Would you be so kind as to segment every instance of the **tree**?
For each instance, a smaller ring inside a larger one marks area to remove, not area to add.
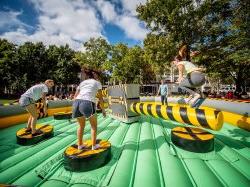
[[[81,69],[78,63],[74,60],[75,52],[71,49],[70,49],[68,45],[64,45],[66,46],[54,47],[53,48],[55,49],[50,49],[53,51],[51,56],[50,56],[52,61],[53,58],[58,61],[57,62],[54,72],[54,76],[53,77],[55,80],[57,84],[63,84],[65,85],[70,84],[74,84],[79,83],[78,73],[80,73]]]
[[[15,73],[11,71],[14,71],[13,64],[15,64],[16,58],[16,46],[12,43],[9,42],[5,39],[0,39],[0,78],[1,76],[0,83],[1,87],[0,88],[0,93],[3,93],[5,88],[8,88],[6,89],[10,90],[10,85],[12,81],[13,78],[12,73]]]
[[[144,41],[144,60],[151,66],[154,73],[154,74],[161,75],[165,72],[168,72],[170,68],[170,63],[176,51],[175,46],[175,42],[166,36],[153,34],[151,32]]]
[[[171,0],[166,1],[158,0],[147,1],[146,5],[141,5],[137,7],[138,16],[141,20],[145,21],[148,28],[154,33],[158,35],[162,35],[167,36],[168,40],[176,43],[177,44],[183,42],[187,44],[191,44],[199,38],[201,31],[202,33],[202,28],[200,28],[201,23],[201,19],[205,12],[201,11],[207,6],[206,2],[202,1],[186,0],[179,0],[181,1]]]
[[[105,65],[105,64],[108,60],[108,58],[110,51],[111,47],[107,42],[106,40],[100,37],[96,39],[94,38],[90,38],[90,40],[84,43],[85,51],[76,53],[75,58],[75,59],[80,65],[84,65],[95,69],[104,69]]]
[[[215,7],[206,18],[204,25],[208,28],[204,32],[202,36],[203,40],[199,41],[199,47],[202,54],[199,58],[199,62],[206,67],[208,72],[218,72],[223,81],[227,78],[231,79],[236,85],[236,91],[241,92],[245,85],[247,80],[249,81],[250,67],[250,32],[249,34],[250,26],[250,15],[249,11],[250,7],[250,1],[240,0],[235,1],[229,0],[225,0],[223,1],[214,2],[211,6]]]
[[[112,73],[112,78],[120,82],[127,83],[136,83],[151,82],[154,76],[154,74],[152,70],[151,65],[145,62],[144,59],[144,51],[141,47],[137,46],[136,46],[129,48],[125,45],[120,43],[120,44],[115,45],[112,50],[112,57],[110,61],[112,65],[113,68]]]
[[[23,92],[26,88],[31,86],[32,85],[42,82],[47,78],[47,74],[46,72],[50,67],[46,65],[47,58],[46,49],[43,43],[41,42],[35,43],[29,42],[27,42],[17,48],[17,60],[14,65],[15,69],[15,71],[11,74],[15,75],[15,79],[13,80],[12,85],[13,89],[17,92]]]
[[[178,44],[185,43],[190,47],[200,50],[200,54],[196,60],[201,65],[205,66],[208,73],[218,73],[222,77],[231,76],[236,84],[238,91],[249,75],[249,45],[249,19],[250,21],[249,14],[250,2],[246,0],[220,0],[216,1],[206,0],[203,1],[187,0],[176,1],[172,0],[167,1],[155,0],[150,0],[144,5],[140,5],[137,9],[139,18],[144,21],[151,30],[151,34],[149,34],[146,40],[150,41],[145,47],[155,43],[153,38],[165,36],[168,40],[169,43],[165,46],[166,50],[161,50],[164,46],[164,42],[158,42],[154,52],[148,53],[153,57],[152,61],[157,61],[157,56],[163,56],[166,51],[170,51],[174,52],[172,47],[176,45],[175,49],[177,53]],[[157,54],[158,52],[163,54]]]

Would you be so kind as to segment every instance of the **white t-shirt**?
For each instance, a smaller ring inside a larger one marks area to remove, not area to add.
[[[96,79],[87,79],[80,83],[79,88],[78,86],[77,90],[79,89],[80,91],[76,98],[77,99],[87,100],[95,103],[96,101],[96,97],[95,99],[98,90],[102,89],[102,86],[100,82],[95,80]]]
[[[48,92],[48,88],[45,84],[41,83],[43,84],[38,84],[33,86],[30,88],[23,94],[21,95],[23,96],[31,98],[36,101],[37,100],[41,98],[42,97],[42,93],[46,93]]]

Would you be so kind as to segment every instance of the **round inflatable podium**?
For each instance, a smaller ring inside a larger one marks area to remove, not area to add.
[[[97,140],[96,143],[100,145],[100,148],[96,149],[97,150],[92,150],[92,145],[91,140],[88,140],[84,141],[84,145],[86,145],[86,148],[82,150],[78,150],[77,146],[76,144],[72,145],[65,150],[64,153],[64,166],[66,170],[73,171],[87,171],[91,170],[96,169],[106,164],[111,158],[111,144],[109,141],[105,140]]]
[[[25,127],[17,131],[16,134],[17,143],[21,145],[30,145],[35,144],[42,140],[50,137],[53,136],[53,126],[49,125],[50,124],[42,125],[38,124],[37,126],[36,124],[36,129],[42,131],[42,133],[38,135],[33,136],[31,133],[31,131],[27,132]]]
[[[200,153],[204,153],[209,152],[214,150],[214,135],[208,132],[198,128],[182,127],[176,127],[171,130],[171,139],[174,144],[179,147],[183,149],[188,151]]]
[[[58,120],[67,119],[71,119],[72,117],[72,112],[60,112],[56,113],[52,116],[54,116],[54,119]]]

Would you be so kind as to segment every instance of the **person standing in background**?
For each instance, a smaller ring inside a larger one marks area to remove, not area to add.
[[[161,97],[161,101],[162,105],[166,104],[167,106],[167,99],[168,91],[168,87],[166,83],[165,84],[164,80],[161,80],[161,86],[160,84],[157,96],[160,95]]]

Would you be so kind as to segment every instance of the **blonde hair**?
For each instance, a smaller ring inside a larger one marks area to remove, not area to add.
[[[48,84],[53,82],[54,84],[54,80],[50,79],[47,79],[45,82],[45,84]]]

